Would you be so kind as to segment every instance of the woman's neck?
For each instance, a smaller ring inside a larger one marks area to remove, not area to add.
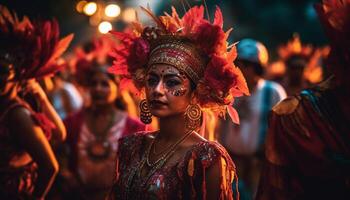
[[[116,110],[115,106],[112,104],[107,104],[103,105],[94,105],[90,106],[89,110],[91,111],[89,112],[93,112],[91,113],[97,116],[103,115],[107,115],[111,113],[111,112],[115,112]]]
[[[185,134],[187,133],[186,122],[185,118],[183,113],[164,118],[160,118],[159,121],[160,132],[159,133],[159,138],[166,140],[175,140],[181,137]]]

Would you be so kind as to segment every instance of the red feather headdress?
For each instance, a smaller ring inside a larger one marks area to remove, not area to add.
[[[307,59],[310,58],[313,52],[313,47],[310,45],[306,45],[301,43],[300,37],[299,34],[294,34],[292,39],[288,41],[285,45],[281,45],[278,49],[278,53],[280,58],[283,60],[288,60],[291,56],[296,55],[298,55]]]
[[[293,56],[299,56],[305,59],[306,63],[303,74],[304,78],[311,83],[317,83],[321,81],[323,77],[322,67],[319,63],[320,59],[324,59],[328,55],[329,49],[328,47],[316,48],[311,45],[302,43],[298,34],[294,34],[292,39],[285,44],[286,45],[281,45],[278,49],[278,53],[280,58],[283,62],[277,62],[274,64],[278,64],[281,66],[274,66],[277,67],[284,68],[283,73],[285,73],[285,69],[286,67],[285,62]]]
[[[106,73],[108,68],[111,64],[113,59],[109,54],[116,46],[116,41],[111,36],[105,35],[97,38],[94,38],[83,46],[78,47],[74,49],[75,54],[74,58],[69,62],[75,69],[75,75],[77,80],[80,84],[85,85],[88,83],[88,74],[98,68],[103,69],[101,68],[106,68]]]
[[[145,27],[138,21],[132,22],[133,28],[130,32],[122,32],[112,31],[111,33],[120,40],[120,43],[111,55],[115,58],[113,65],[110,69],[110,72],[123,75],[125,84],[133,83],[136,89],[140,92],[144,86],[144,80],[148,67],[155,62],[159,61],[172,64],[182,70],[197,84],[196,95],[196,100],[203,109],[209,109],[220,115],[224,115],[227,110],[233,121],[237,123],[239,122],[238,116],[236,110],[231,106],[235,97],[249,94],[245,79],[242,74],[239,68],[235,66],[233,62],[236,58],[237,54],[235,45],[228,46],[227,38],[232,30],[231,28],[226,32],[223,31],[223,17],[220,9],[217,7],[214,19],[212,23],[204,18],[204,6],[195,6],[186,12],[181,19],[173,6],[172,10],[172,14],[165,13],[165,15],[157,17],[148,9],[142,8],[151,18],[156,23],[156,27]],[[180,56],[186,64],[176,62],[176,56]],[[164,53],[168,55],[162,57]],[[189,42],[182,42],[185,40]]]
[[[48,21],[30,21],[28,17],[24,16],[22,20],[19,20],[16,13],[11,13],[7,8],[0,5],[0,37],[1,55],[8,63],[13,65],[16,71],[16,80],[23,80],[42,77],[60,70],[55,63],[56,59],[60,57],[69,45],[73,37],[73,33],[60,40],[59,37],[59,27],[56,20]]]

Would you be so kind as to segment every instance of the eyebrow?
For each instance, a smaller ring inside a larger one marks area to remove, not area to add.
[[[162,77],[167,78],[174,77],[175,76],[181,78],[180,74],[178,73],[167,73]],[[152,71],[148,73],[150,74],[148,75],[156,76],[160,76],[158,74]]]

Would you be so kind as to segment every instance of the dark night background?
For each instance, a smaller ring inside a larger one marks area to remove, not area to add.
[[[319,1],[314,0],[251,0],[207,0],[208,6],[212,16],[215,9],[215,5],[219,5],[223,12],[225,24],[225,28],[233,27],[234,31],[231,34],[231,42],[237,41],[243,38],[250,37],[261,41],[267,46],[272,57],[276,56],[275,49],[279,44],[284,43],[296,32],[300,34],[302,42],[309,43],[316,45],[323,45],[327,42],[317,18],[316,14],[313,8],[313,4]],[[20,16],[25,14],[31,17],[51,18],[53,17],[57,18],[61,26],[61,34],[66,35],[71,32],[75,33],[75,38],[72,45],[86,41],[97,34],[96,27],[89,25],[88,17],[80,13],[75,10],[76,0],[0,0],[1,4],[6,6],[12,10],[15,10]],[[162,10],[170,11],[170,5],[174,5],[182,16],[182,7],[179,0],[154,0],[150,2],[151,6],[155,1],[159,4],[156,9],[157,13],[160,14]],[[120,5],[122,9],[134,0],[118,0],[114,2]],[[124,23],[119,20],[114,22],[114,29],[125,27]],[[193,5],[198,4],[202,1],[188,0]],[[143,0],[142,3],[147,2],[147,0]],[[107,3],[112,1],[103,1]]]

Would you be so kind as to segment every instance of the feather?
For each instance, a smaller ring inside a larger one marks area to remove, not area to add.
[[[228,105],[226,106],[227,110],[227,111],[233,123],[238,124],[240,123],[239,118],[238,111],[237,113],[236,109],[233,108],[232,105]]]
[[[204,19],[204,7],[202,6],[196,6],[194,7],[193,7],[183,16],[182,21],[184,27],[183,32],[185,35],[190,34],[195,30],[195,29]]]
[[[154,20],[153,21],[157,24],[160,29],[161,27],[161,30],[165,32],[166,31],[166,27],[160,19],[156,16],[154,14],[150,9],[146,8],[145,8],[141,6],[141,9],[150,17],[152,17],[150,18]]]
[[[69,35],[65,37],[58,42],[54,48],[54,50],[51,55],[51,56],[47,61],[45,65],[38,70],[34,76],[36,77],[39,76],[41,77],[58,71],[62,69],[62,66],[60,65],[53,65],[54,62],[65,52],[68,47],[74,36],[74,34],[69,34]]]

